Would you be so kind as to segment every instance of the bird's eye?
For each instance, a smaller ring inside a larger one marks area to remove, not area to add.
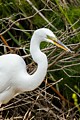
[[[56,36],[51,36],[47,35],[47,39],[51,40],[52,41],[57,41],[57,40]]]
[[[52,37],[52,36],[47,35],[47,39],[50,39],[51,41]]]

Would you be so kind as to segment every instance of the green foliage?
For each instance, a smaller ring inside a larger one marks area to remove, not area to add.
[[[69,19],[71,20],[72,24],[74,24],[74,29],[77,29],[80,25],[80,8],[75,8],[71,7],[68,12]],[[80,38],[79,40],[80,36],[80,35],[78,35],[78,39],[80,42]],[[75,25],[74,23],[77,21],[77,23]]]
[[[72,97],[74,101],[74,105],[77,107],[79,112],[80,112],[80,108],[79,104],[78,97],[76,93],[76,92],[71,95],[73,96]],[[79,93],[80,93],[80,89],[75,85],[74,87],[77,91]],[[80,97],[80,96],[79,95],[79,97]]]
[[[0,0],[0,33],[2,33],[6,30],[9,28],[10,29],[3,34],[2,34],[3,36],[11,47],[16,47],[14,46],[20,47],[25,46],[26,48],[25,52],[19,52],[21,51],[15,53],[19,53],[23,56],[26,52],[26,54],[29,53],[29,44],[33,31],[25,31],[28,30],[34,30],[42,27],[46,27],[51,29],[56,35],[56,36],[66,44],[69,45],[70,48],[77,52],[78,55],[76,55],[66,54],[56,61],[49,69],[49,70],[53,70],[51,71],[49,71],[47,77],[49,80],[53,80],[50,82],[56,81],[62,78],[64,79],[59,83],[57,85],[59,86],[55,87],[68,99],[72,99],[72,95],[73,91],[65,86],[65,84],[66,84],[72,88],[73,90],[75,85],[77,85],[79,89],[80,87],[80,65],[76,63],[80,63],[80,43],[79,45],[80,39],[80,7],[78,4],[77,6],[73,5],[73,2],[71,5],[71,2],[66,0],[67,1],[66,4],[62,3],[61,0],[44,0],[38,1],[34,0],[30,0],[36,8],[38,11],[35,10],[27,1],[23,0]],[[55,49],[55,47],[52,48],[54,49],[46,50],[45,49],[45,53],[48,55],[49,63],[50,65],[61,53],[60,49]],[[41,49],[45,48],[45,47],[49,48],[52,47],[51,45],[43,42],[42,44],[41,42]],[[73,93],[73,97],[75,104],[78,104],[77,97]],[[4,54],[4,53],[1,47],[0,52],[0,54]],[[31,62],[31,58],[28,58],[27,63],[29,63]],[[49,21],[49,23],[46,21],[45,18]],[[50,23],[55,27],[53,27],[49,24]],[[75,45],[70,45],[70,44],[74,44]],[[0,41],[1,43],[2,45],[2,41]],[[62,60],[63,62],[59,61]],[[40,15],[42,14],[43,16]]]

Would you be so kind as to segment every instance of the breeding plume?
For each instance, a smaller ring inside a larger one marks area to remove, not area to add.
[[[25,91],[31,91],[35,89],[41,84],[44,79],[47,72],[48,65],[48,61],[46,56],[42,51],[41,53],[40,47],[40,43],[43,41],[49,42],[56,45],[57,46],[63,49],[68,52],[71,52],[70,49],[60,42],[56,37],[51,30],[44,28],[43,28],[36,30],[33,34],[32,39],[31,37],[30,48],[30,53],[33,59],[37,64],[38,65],[37,69],[34,74],[30,75],[27,73],[26,68],[26,64],[22,57],[18,56],[20,55],[12,54],[8,54],[0,56],[0,104],[5,104],[11,99],[18,94],[19,94]]]

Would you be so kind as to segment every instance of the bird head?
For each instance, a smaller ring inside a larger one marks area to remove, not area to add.
[[[57,46],[58,47],[62,48],[63,49],[68,52],[72,52],[71,53],[73,52],[65,45],[60,41],[59,41],[52,31],[46,28],[41,28],[37,30],[36,29],[35,33],[38,38],[38,39],[40,42],[43,41],[49,42]]]

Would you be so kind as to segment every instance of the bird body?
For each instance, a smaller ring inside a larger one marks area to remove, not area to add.
[[[18,86],[16,91],[16,88],[18,80],[19,79],[18,74],[20,74],[21,70],[25,70],[26,72],[26,65],[23,59],[19,56],[15,54],[6,54],[8,55],[4,55],[0,56],[0,103],[5,103],[9,101],[18,91],[19,93],[18,88]],[[16,79],[17,77],[17,81]]]
[[[39,66],[38,64],[37,72],[36,70],[35,74],[31,75],[28,74],[26,70],[26,66],[25,62],[22,57],[18,56],[20,55],[12,54],[6,54],[8,55],[4,55],[0,56],[0,103],[6,104],[4,103],[6,103],[12,98],[16,95],[24,91],[30,91],[36,89],[40,84],[41,83],[40,80],[41,79],[41,82],[43,80],[46,74],[47,68],[47,66],[45,69],[45,63],[42,62]],[[41,78],[40,78],[40,74],[43,77]],[[42,65],[41,70],[40,67],[40,65]],[[42,72],[43,69],[45,71],[43,72]],[[40,73],[39,68],[41,71],[41,72]],[[38,84],[38,86],[35,85]],[[46,60],[46,57],[45,58]]]
[[[42,28],[37,30],[36,30],[33,35],[31,39],[30,48],[30,52],[33,59],[37,64],[37,69],[34,74],[30,75],[27,73],[26,68],[26,64],[22,57],[18,56],[20,55],[12,54],[8,54],[0,56],[0,104],[4,104],[8,102],[11,99],[18,94],[22,93],[21,92],[34,90],[35,89],[41,84],[44,79],[47,72],[48,65],[48,61],[46,56],[42,51],[41,53],[40,47],[40,43],[43,41],[50,42],[57,45],[58,44],[60,48],[60,44],[62,49],[63,48],[65,50],[70,52],[70,49],[69,49],[64,45],[60,43],[59,44],[59,40],[57,43],[57,39],[56,37],[53,33],[53,32],[48,29],[44,28]]]

